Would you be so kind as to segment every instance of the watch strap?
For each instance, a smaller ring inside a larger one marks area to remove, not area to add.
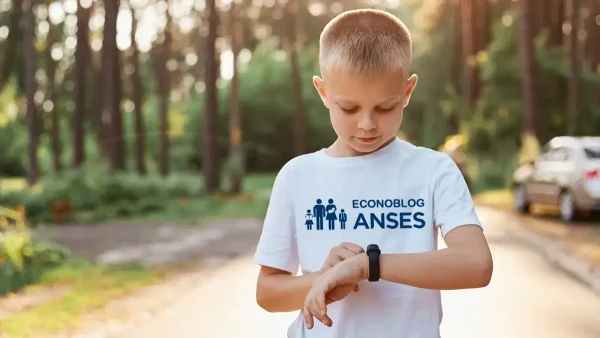
[[[371,282],[379,281],[380,277],[380,264],[379,259],[381,252],[377,244],[372,244],[367,247],[366,252],[368,256],[369,260],[369,275],[368,280]]]

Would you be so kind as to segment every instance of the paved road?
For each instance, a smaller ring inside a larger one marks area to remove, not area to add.
[[[600,337],[600,297],[589,290],[586,286],[557,270],[545,261],[538,251],[521,239],[519,227],[514,226],[511,214],[482,207],[477,210],[485,226],[486,235],[493,251],[495,270],[491,284],[486,289],[451,291],[443,292],[444,318],[442,326],[442,337],[447,338],[596,338]],[[295,317],[295,313],[274,314],[266,313],[255,304],[254,289],[258,267],[254,266],[251,255],[238,258],[214,273],[159,315],[130,331],[121,334],[118,338],[152,338],[157,337],[192,338],[231,338],[244,337],[279,338],[284,337],[288,325]]]

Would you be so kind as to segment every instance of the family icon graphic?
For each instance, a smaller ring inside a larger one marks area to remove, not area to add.
[[[315,225],[314,219],[316,219],[316,230],[324,230],[324,220],[327,220],[329,230],[335,230],[335,226],[336,220],[339,220],[342,231],[345,229],[345,225],[347,221],[347,215],[343,209],[340,210],[339,216],[336,215],[337,207],[334,203],[334,200],[330,198],[327,205],[323,205],[321,199],[316,199],[316,204],[313,208],[312,213],[309,208],[305,216],[306,220],[305,225],[307,226],[307,230],[312,230],[313,225]]]

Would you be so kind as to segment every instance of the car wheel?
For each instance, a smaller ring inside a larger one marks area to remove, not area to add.
[[[559,208],[561,221],[569,222],[574,220],[578,217],[578,212],[573,195],[569,191],[565,191],[560,195]]]
[[[513,187],[513,200],[514,208],[520,212],[525,213],[529,212],[530,203],[528,202],[524,187],[521,185],[517,185]]]

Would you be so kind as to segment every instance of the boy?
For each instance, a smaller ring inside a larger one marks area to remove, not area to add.
[[[331,123],[339,138],[326,149],[294,158],[281,169],[276,179],[255,258],[261,269],[257,285],[257,303],[268,312],[286,312],[300,310],[300,315],[288,331],[288,337],[351,338],[437,337],[442,316],[440,290],[484,287],[490,282],[492,271],[492,258],[469,192],[462,175],[452,160],[444,154],[399,140],[395,135],[400,126],[404,109],[417,82],[417,75],[409,76],[411,56],[411,37],[403,22],[383,11],[365,9],[344,12],[328,23],[321,35],[319,63],[322,78],[314,77],[313,82],[330,114]],[[319,231],[307,229],[304,222],[305,211],[318,205],[326,210],[318,215],[322,222],[333,225]],[[437,231],[444,237],[447,249],[437,250]],[[370,259],[364,249],[373,244],[378,245],[381,254],[369,252]],[[341,230],[339,211],[344,208],[345,229]],[[295,276],[300,266],[303,275]]]

